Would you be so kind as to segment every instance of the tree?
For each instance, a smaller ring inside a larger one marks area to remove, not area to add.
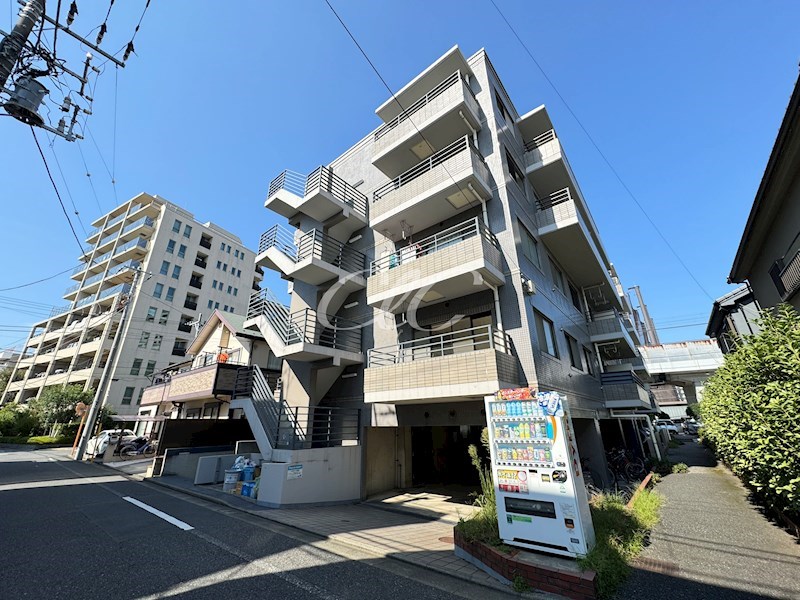
[[[697,419],[701,418],[701,413],[699,404],[691,404],[687,406],[686,411],[687,416]]]
[[[800,514],[800,380],[800,316],[791,306],[781,305],[775,314],[765,313],[760,322],[761,331],[738,346],[735,352],[726,355],[724,363],[708,381],[704,391],[704,399],[699,405],[704,424],[704,434],[714,446],[719,456],[745,481],[756,489],[760,497],[776,508]]]
[[[13,368],[7,367],[0,370],[0,396],[4,393],[7,386],[10,380]]]
[[[49,435],[57,434],[60,425],[66,424],[75,419],[75,408],[79,401],[90,405],[94,395],[93,391],[84,391],[80,385],[67,385],[63,387],[53,386],[44,389],[39,398],[31,401],[30,406],[31,411],[38,416],[44,428],[50,427]]]

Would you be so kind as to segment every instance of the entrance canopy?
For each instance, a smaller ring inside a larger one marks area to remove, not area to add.
[[[149,415],[113,415],[109,418],[115,422],[123,422],[127,423],[132,422],[158,422],[166,420],[166,417],[162,415],[155,416]]]

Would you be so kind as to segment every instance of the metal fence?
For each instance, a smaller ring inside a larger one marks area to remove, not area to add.
[[[349,272],[359,272],[363,271],[366,261],[365,255],[317,229],[296,236],[296,233],[276,224],[261,236],[259,247],[259,254],[273,247],[278,249],[288,258],[296,263],[311,257],[319,259]]]

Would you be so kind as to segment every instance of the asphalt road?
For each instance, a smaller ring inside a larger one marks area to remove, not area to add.
[[[389,559],[374,557],[246,514],[126,478],[102,466],[76,463],[49,451],[17,451],[0,449],[0,596],[3,600],[40,599],[48,600],[185,598],[190,599],[304,599],[337,600],[375,598],[451,599],[466,598],[486,600],[507,595]]]

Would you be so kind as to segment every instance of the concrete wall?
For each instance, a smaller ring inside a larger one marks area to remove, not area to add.
[[[397,428],[381,427],[368,427],[364,429],[365,469],[365,494],[369,496],[395,488],[398,484],[397,440],[399,433]]]

